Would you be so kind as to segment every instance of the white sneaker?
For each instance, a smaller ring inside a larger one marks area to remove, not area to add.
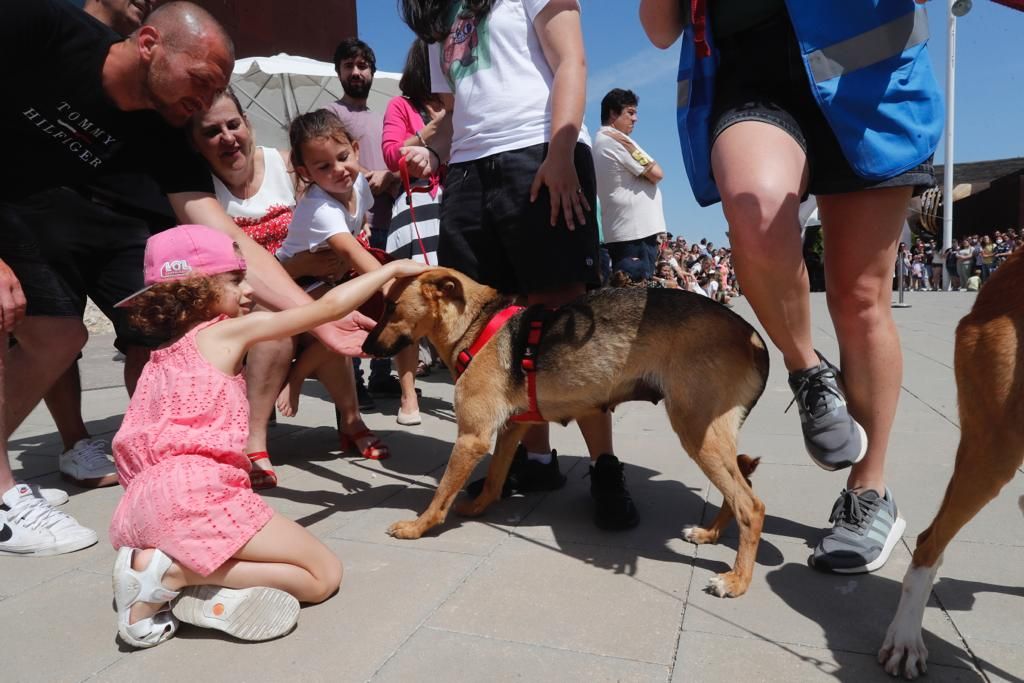
[[[50,488],[43,488],[33,484],[29,484],[32,491],[35,496],[43,499],[50,505],[54,507],[63,505],[69,501],[69,497],[66,492],[60,489]]]
[[[105,440],[86,438],[75,443],[73,447],[59,456],[59,468],[62,476],[73,481],[81,486],[90,488],[114,485],[118,483],[118,477],[116,467],[109,452],[109,445]]]
[[[1,512],[3,525],[0,529],[0,554],[45,556],[68,553],[97,544],[98,538],[95,532],[80,525],[70,516],[55,509],[42,498],[35,495],[31,487],[25,484],[17,484],[1,496],[7,510]]]

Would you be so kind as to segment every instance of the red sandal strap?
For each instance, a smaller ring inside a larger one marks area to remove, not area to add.
[[[250,461],[254,463],[258,461],[263,459],[270,460],[269,453],[265,451],[256,452],[248,453],[247,456]]]

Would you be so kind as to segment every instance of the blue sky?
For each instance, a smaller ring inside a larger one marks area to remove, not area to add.
[[[681,162],[674,112],[678,44],[663,52],[650,45],[639,24],[636,0],[583,0],[582,20],[589,67],[586,123],[592,132],[599,127],[599,102],[605,92],[615,86],[631,89],[640,97],[639,121],[633,136],[663,167],[667,176],[661,185],[668,229],[689,239],[705,237],[722,244],[726,225],[719,205],[701,209],[694,200]],[[1021,45],[1024,34],[1024,13],[985,0],[975,0],[972,12],[957,21],[957,68],[956,91],[957,118],[954,162],[1024,156],[1024,53]],[[359,35],[375,49],[379,70],[400,71],[412,34],[399,18],[394,0],[357,0]],[[944,89],[946,54],[946,2],[929,2],[932,59],[940,86]],[[935,160],[941,164],[945,155],[941,143]]]

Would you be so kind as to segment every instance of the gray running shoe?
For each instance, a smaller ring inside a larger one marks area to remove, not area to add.
[[[885,496],[881,497],[873,490],[862,491],[844,490],[834,505],[829,521],[834,525],[831,532],[822,539],[814,550],[811,561],[815,568],[835,573],[850,574],[875,571],[883,566],[905,529],[905,520],[900,517],[891,492],[886,488]]]
[[[863,429],[850,415],[845,397],[838,383],[839,370],[818,353],[821,362],[815,367],[790,373],[788,382],[795,395],[786,410],[795,402],[798,406],[805,444],[812,461],[825,470],[833,471],[852,466],[863,458],[867,449],[867,437]]]

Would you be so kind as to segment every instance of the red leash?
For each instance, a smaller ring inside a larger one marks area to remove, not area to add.
[[[406,157],[404,155],[399,158],[399,166],[401,179],[406,196],[411,218],[411,224],[415,232],[416,238],[419,244],[426,265],[431,265],[426,248],[419,232],[415,217],[414,204],[412,196],[414,192],[430,192],[433,188],[433,183],[427,187],[412,187],[409,174]]]

